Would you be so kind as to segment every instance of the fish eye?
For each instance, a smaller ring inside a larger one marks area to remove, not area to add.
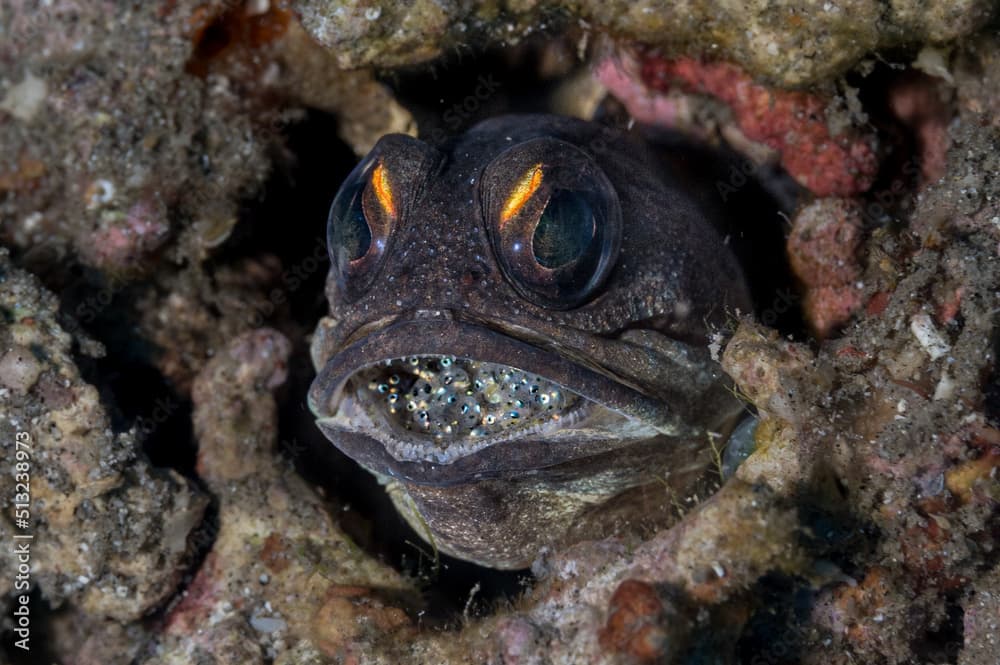
[[[334,274],[343,297],[349,300],[357,299],[373,284],[389,252],[390,244],[405,220],[407,209],[419,198],[423,182],[439,155],[434,149],[414,138],[399,133],[383,136],[365,159],[355,167],[341,186],[331,206],[327,222],[327,246]]]
[[[505,276],[522,295],[547,308],[568,309],[579,306],[593,297],[604,283],[616,260],[621,234],[621,215],[616,192],[605,175],[590,157],[574,146],[554,139],[535,139],[509,149],[490,164],[483,179],[485,214],[493,247]]]
[[[536,225],[532,238],[532,251],[536,261],[545,268],[554,270],[565,267],[581,258],[594,240],[597,231],[593,211],[586,197],[580,193],[567,190],[556,190],[549,199]]]
[[[398,205],[394,197],[393,176],[385,162],[373,153],[354,169],[340,189],[330,209],[327,228],[327,243],[330,259],[342,288],[352,295],[357,295],[371,283],[388,245],[390,235],[398,220]]]
[[[356,262],[365,256],[371,248],[372,230],[363,210],[362,199],[366,184],[365,179],[351,177],[342,187],[332,204],[328,219],[328,248],[333,265],[340,267]]]
[[[355,167],[341,186],[331,206],[327,222],[327,245],[333,272],[343,298],[356,301],[374,282],[390,252],[390,245],[404,223],[409,209],[420,199],[425,179],[441,156],[435,149],[412,137],[401,134],[388,134],[379,140],[368,155]]]

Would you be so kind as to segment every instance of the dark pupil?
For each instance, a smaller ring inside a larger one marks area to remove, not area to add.
[[[594,233],[594,217],[590,204],[581,194],[565,190],[558,190],[553,193],[542,214],[534,233],[532,244],[535,259],[545,268],[554,269],[565,265],[579,258],[586,250],[592,241]]]
[[[353,261],[362,257],[368,252],[372,238],[371,231],[363,210],[362,199],[364,187],[360,186],[348,200],[343,209],[334,211],[334,243],[340,257],[349,261]]]

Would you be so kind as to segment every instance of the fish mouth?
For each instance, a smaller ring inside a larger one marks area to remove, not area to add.
[[[623,382],[606,369],[589,365],[581,355],[522,329],[512,330],[500,323],[455,320],[451,315],[434,317],[418,312],[370,330],[329,358],[309,390],[309,405],[326,436],[343,452],[376,473],[424,484],[450,484],[475,479],[532,473],[666,435],[682,436],[687,429],[666,404]]]
[[[546,433],[562,427],[585,411],[588,402],[577,394],[541,376],[512,366],[452,356],[417,355],[406,358],[388,359],[381,363],[361,369],[348,378],[340,408],[345,408],[344,399],[362,408],[374,427],[373,431],[394,457],[401,460],[428,459],[441,463],[512,438]]]

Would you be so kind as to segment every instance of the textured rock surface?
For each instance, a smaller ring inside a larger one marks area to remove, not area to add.
[[[78,254],[87,263],[120,273],[141,270],[149,266],[149,257],[180,229],[181,222],[208,224],[234,215],[235,194],[257,184],[269,169],[259,125],[243,110],[239,94],[223,81],[210,82],[185,74],[184,67],[193,47],[188,32],[193,3],[186,3],[171,12],[152,3],[117,8],[109,3],[13,2],[4,9],[9,38],[3,38],[0,57],[5,63],[2,95],[19,98],[16,88],[31,80],[38,100],[18,113],[0,113],[0,143],[5,145],[0,170],[11,181],[0,207],[5,241],[55,256]]]
[[[30,437],[30,516],[26,528],[13,524],[15,488],[14,472],[0,475],[3,503],[0,534],[9,543],[14,533],[32,534],[31,580],[46,601],[56,608],[66,603],[96,620],[108,618],[130,622],[163,605],[173,594],[190,560],[189,535],[201,521],[208,499],[177,474],[153,470],[138,451],[135,431],[114,433],[97,389],[82,379],[72,356],[73,338],[57,321],[57,299],[32,277],[12,267],[5,250],[0,250],[0,414],[0,440],[5,460],[15,461],[15,436],[22,431]],[[4,595],[12,593],[18,563],[12,546],[0,555]]]
[[[983,576],[969,593],[964,603],[964,622],[963,630],[964,646],[959,661],[959,665],[975,665],[986,663],[1000,651],[1000,569],[995,568],[987,575]]]
[[[407,4],[334,0],[304,0],[298,5],[305,27],[318,41],[336,54],[342,66],[395,66],[423,62],[477,35],[508,42],[522,39],[546,24],[575,19],[628,40],[659,46],[672,53],[707,55],[738,63],[754,75],[787,87],[819,82],[845,72],[868,54],[900,44],[947,42],[968,34],[986,23],[996,8],[990,0],[964,0],[960,2],[897,0],[887,4],[870,0],[791,2],[725,2],[716,0],[664,3],[655,0],[602,2],[598,0],[580,2],[548,1],[466,3],[424,1]]]
[[[236,221],[238,201],[254,192],[270,169],[272,154],[284,143],[283,128],[306,105],[341,115],[341,134],[362,154],[383,132],[412,131],[410,117],[366,71],[340,72],[329,55],[310,41],[286,9],[222,1],[145,3],[120,7],[112,3],[36,2],[17,0],[0,8],[0,63],[0,146],[0,240],[29,251],[29,263],[43,266],[68,259],[101,268],[121,283],[152,269],[161,254],[179,261],[205,257],[227,237]]]
[[[218,527],[209,553],[181,600],[166,616],[162,635],[156,638],[155,656],[143,661],[151,664],[186,663],[208,658],[215,663],[262,663],[280,654],[288,659],[292,649],[338,658],[362,655],[372,640],[390,640],[396,632],[412,630],[409,617],[400,607],[414,591],[396,572],[370,558],[342,533],[319,498],[275,448],[277,441],[277,407],[270,393],[285,382],[290,344],[279,332],[263,328],[237,336],[206,365],[193,384],[194,428],[199,442],[198,473],[218,500]]]

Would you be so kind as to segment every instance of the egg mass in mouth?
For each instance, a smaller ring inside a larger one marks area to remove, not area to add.
[[[410,356],[386,361],[360,370],[351,378],[349,392],[354,392],[359,402],[368,405],[373,416],[392,427],[396,434],[433,441],[442,448],[460,442],[483,441],[556,422],[580,399],[576,394],[536,374],[506,365],[447,356]]]

